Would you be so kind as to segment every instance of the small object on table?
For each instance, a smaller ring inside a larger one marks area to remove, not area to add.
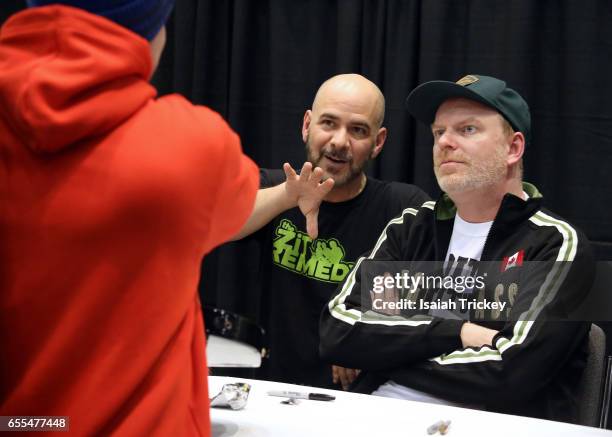
[[[443,421],[442,425],[440,425],[439,430],[440,434],[442,435],[446,435],[448,432],[450,425],[451,421],[449,420],[447,421]]]
[[[221,407],[226,408],[228,407],[234,410],[238,410],[244,408],[246,405],[250,391],[251,386],[246,383],[235,383],[231,384],[224,384],[220,392],[210,400],[210,407]]]
[[[297,399],[293,398],[291,398],[281,401],[281,404],[290,405],[297,405],[301,402]]]
[[[428,435],[432,435],[438,433],[438,432],[442,435],[446,435],[448,432],[450,425],[451,421],[450,420],[444,421],[445,420],[441,420],[436,422],[427,428],[427,433]]]

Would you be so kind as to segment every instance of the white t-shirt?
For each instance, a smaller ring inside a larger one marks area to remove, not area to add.
[[[373,392],[372,395],[398,399],[409,400],[444,405],[463,407],[467,405],[452,402],[431,395],[405,386],[397,383],[391,380],[389,380]]]
[[[451,259],[453,263],[452,269],[456,268],[460,258],[479,261],[484,248],[485,242],[493,222],[491,221],[480,223],[470,223],[464,220],[457,213],[455,217],[453,229],[445,260],[447,264]]]

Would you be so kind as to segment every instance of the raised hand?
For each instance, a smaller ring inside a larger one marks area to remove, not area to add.
[[[306,218],[306,229],[309,236],[314,240],[318,235],[318,214],[320,205],[324,197],[330,192],[333,187],[334,183],[333,179],[329,178],[322,182],[323,172],[322,168],[316,167],[313,171],[311,162],[305,162],[298,176],[290,164],[286,163],[282,166],[286,176],[285,190],[287,195],[291,200],[295,201]]]

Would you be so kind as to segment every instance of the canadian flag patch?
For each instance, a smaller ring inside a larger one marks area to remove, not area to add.
[[[522,266],[524,254],[524,250],[521,249],[517,252],[511,256],[503,258],[500,270],[504,272],[513,267]]]

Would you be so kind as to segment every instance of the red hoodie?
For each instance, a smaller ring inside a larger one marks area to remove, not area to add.
[[[256,165],[242,154],[239,139],[216,112],[194,105],[175,95],[158,99],[148,80],[153,69],[148,42],[109,20],[70,7],[52,6],[30,9],[13,16],[0,30],[0,368],[0,415],[69,415],[71,435],[179,436],[206,435],[210,433],[203,322],[196,290],[202,256],[237,232],[250,214],[259,182]]]

